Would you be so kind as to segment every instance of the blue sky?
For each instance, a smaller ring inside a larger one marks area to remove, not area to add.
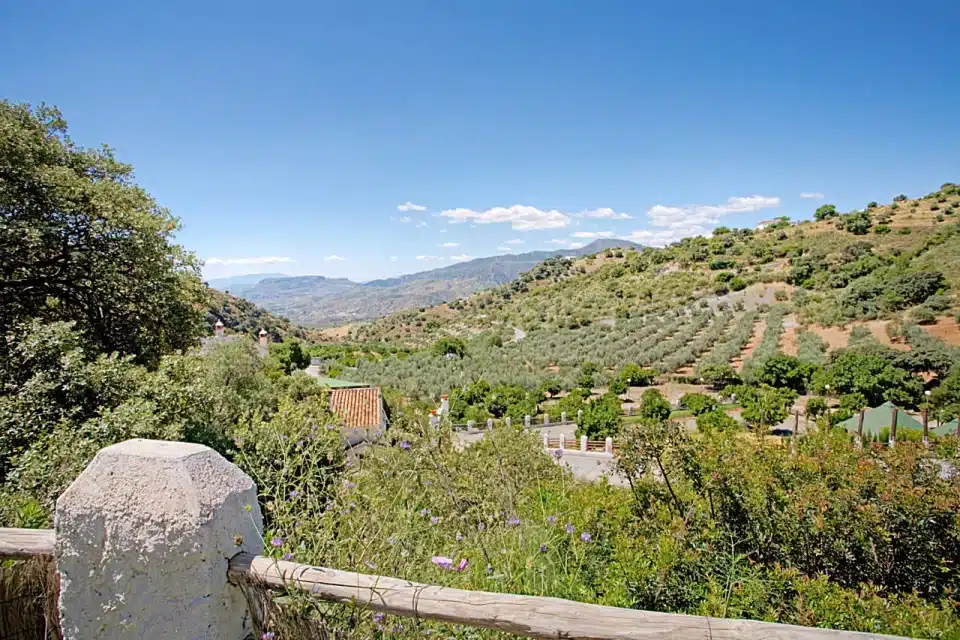
[[[960,178],[959,4],[948,0],[763,2],[462,0],[358,2],[18,2],[0,4],[0,98],[61,106],[78,143],[108,144],[136,168],[137,180],[184,223],[178,240],[208,261],[208,276],[263,272],[344,276],[360,280],[432,268],[469,256],[558,247],[608,234],[656,244],[723,224],[742,227],[773,216],[807,217],[823,201],[847,210],[902,193],[918,195]]]

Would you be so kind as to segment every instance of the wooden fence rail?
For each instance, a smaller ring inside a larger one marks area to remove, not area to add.
[[[417,583],[400,579],[311,566],[242,553],[229,560],[228,577],[233,584],[250,583],[278,589],[305,591],[322,600],[356,605],[395,615],[481,627],[531,638],[575,638],[596,640],[709,639],[777,639],[822,640],[830,638],[895,638],[876,634],[849,632],[738,619],[724,619],[627,609],[542,597],[465,590]],[[0,558],[20,558],[53,555],[55,538],[53,530],[0,529]]]

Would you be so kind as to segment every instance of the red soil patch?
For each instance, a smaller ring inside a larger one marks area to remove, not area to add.
[[[923,328],[930,333],[945,342],[954,346],[960,346],[960,325],[955,318],[947,317],[943,317],[938,319],[936,323],[932,325],[924,325]]]
[[[754,324],[753,331],[750,341],[741,353],[730,362],[736,371],[741,371],[743,363],[747,358],[749,358],[760,343],[767,324],[764,318]]]
[[[791,314],[785,317],[784,322],[785,329],[781,336],[779,346],[781,351],[786,355],[793,356],[797,356],[797,345],[798,329],[797,320],[795,316]]]
[[[812,325],[808,328],[822,338],[828,345],[828,350],[831,351],[848,346],[849,337],[854,327],[861,326],[867,327],[876,341],[881,344],[900,351],[909,351],[909,346],[899,342],[893,342],[888,335],[886,329],[890,321],[885,320],[873,320],[866,322],[855,322],[843,327],[824,327],[817,325]]]

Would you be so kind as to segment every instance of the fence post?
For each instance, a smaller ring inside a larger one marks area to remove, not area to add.
[[[475,430],[475,421],[473,420],[468,420],[467,423],[467,433],[473,433]]]
[[[104,448],[57,500],[55,514],[55,557],[60,579],[59,613],[62,632],[68,640],[98,637],[193,638],[208,640],[237,640],[251,633],[250,616],[243,592],[227,582],[227,561],[239,552],[262,554],[262,523],[255,484],[247,475],[210,448],[198,444],[134,439]]]
[[[543,435],[543,447],[545,450],[549,449],[549,434],[545,432]]]
[[[512,426],[512,421],[510,416],[506,416],[505,419],[505,424],[508,428]]]
[[[799,436],[799,410],[794,410],[794,421],[793,436]]]
[[[586,435],[581,435],[580,440],[580,451],[585,452],[587,451],[587,444],[588,440]]]
[[[889,441],[889,446],[894,447],[896,443],[896,434],[898,419],[898,408],[894,406],[891,411],[892,415],[891,420],[890,432]]]
[[[431,410],[431,413],[429,418],[429,422],[430,426],[435,428],[439,425],[440,419],[435,410]]]
[[[613,442],[612,437],[607,437],[605,440],[605,452],[612,455],[613,451]]]
[[[524,418],[524,428],[529,429],[531,425],[531,418],[529,415],[525,415]]]
[[[562,423],[566,423],[567,421],[567,413],[564,411],[562,411],[561,414],[560,422]]]
[[[559,448],[561,451],[565,450],[566,439],[565,438],[565,434],[561,433],[559,436]]]
[[[544,413],[543,416],[543,425],[545,425],[545,426],[550,424],[549,419],[549,413]]]
[[[632,414],[632,405],[627,405],[625,408],[625,413],[627,416],[631,416]]]
[[[924,446],[929,446],[928,433],[928,410],[925,406],[922,413],[922,441]]]
[[[583,411],[582,409],[578,409],[577,414],[577,421],[578,423],[582,421]],[[958,428],[958,435],[960,435],[960,428]]]
[[[486,426],[488,431],[492,431],[494,427],[494,423],[493,419],[488,418],[486,422]]]
[[[862,448],[863,440],[863,425],[865,414],[865,410],[862,408],[858,415],[857,430],[857,446]]]

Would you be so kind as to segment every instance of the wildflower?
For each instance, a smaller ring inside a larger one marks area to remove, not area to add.
[[[293,558],[293,554],[290,552],[286,552],[281,558],[285,561],[291,561]]]
[[[456,540],[458,541],[462,541],[464,536],[463,535],[462,533],[458,532],[457,532],[456,536]]]
[[[436,516],[431,516],[430,521],[432,525],[437,525],[439,522],[439,518]]]
[[[397,542],[396,538],[394,536],[390,536],[387,540],[389,545],[394,546]]]
[[[306,442],[302,439],[300,439],[299,441],[298,439],[297,445],[300,449],[301,448],[304,446],[304,442]]]
[[[284,542],[282,538],[279,537],[275,537],[270,540],[271,545],[275,547],[279,547],[283,546]]]
[[[506,523],[510,526],[516,526],[520,524],[520,518],[516,516],[512,516]]]
[[[488,575],[493,574],[493,566],[488,564],[485,570]]]
[[[468,560],[464,557],[459,563],[456,570],[459,572],[463,572],[468,566]]]
[[[558,449],[553,452],[553,457],[558,460],[562,458],[563,454],[563,450],[559,449]]]
[[[275,633],[273,632],[264,632],[261,636],[261,640],[274,640],[275,638]]]
[[[409,450],[411,445],[408,441],[404,440],[405,441],[401,441],[400,445],[399,445],[402,450]]]
[[[374,614],[373,619],[376,623],[381,623],[385,620],[386,616],[383,612],[378,612]]]
[[[592,538],[591,534],[587,532],[583,532],[582,534],[581,532],[580,539],[584,542],[591,542]]]
[[[539,552],[542,553],[546,553],[547,551],[547,546],[545,543],[541,543],[539,547]]]
[[[298,491],[294,489],[289,492],[289,497],[290,499],[294,499],[299,495]]]
[[[576,530],[576,529],[572,523],[567,522],[564,528],[567,534],[573,534]]]
[[[479,522],[477,526],[478,531],[481,531],[485,530],[485,525],[483,522]]]
[[[398,623],[393,626],[392,631],[394,633],[398,634],[403,632],[404,630],[404,626],[400,623]]]
[[[354,462],[353,460],[348,458],[345,463],[345,466],[349,468],[354,466]]]
[[[365,561],[365,564],[368,568],[373,569],[377,569],[377,564],[368,560],[369,561]]]
[[[355,488],[356,488],[356,484],[348,480],[344,480],[343,485],[346,489],[351,490]]]
[[[546,520],[548,524],[552,524],[556,523],[557,519],[557,516],[553,515],[551,515],[546,518]]]
[[[331,431],[335,429],[336,428],[335,425],[329,424],[325,425],[325,427],[326,431]]]
[[[333,503],[331,502],[327,502],[325,505],[325,510],[327,511],[331,511],[333,508]]]
[[[429,516],[431,512],[428,508],[425,507],[421,509],[420,514],[420,515],[424,517]]]
[[[453,560],[447,557],[441,556],[433,556],[431,560],[432,563],[444,569],[451,569],[453,566]]]

